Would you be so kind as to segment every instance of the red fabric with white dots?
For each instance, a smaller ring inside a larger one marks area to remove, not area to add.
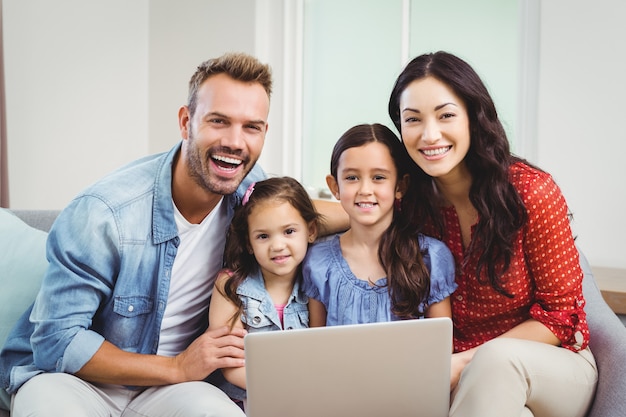
[[[579,258],[570,227],[566,202],[559,188],[550,175],[518,162],[510,168],[510,178],[523,200],[528,213],[528,223],[517,235],[514,253],[510,266],[504,277],[504,289],[515,297],[509,298],[497,292],[488,285],[479,284],[475,275],[477,258],[473,256],[463,267],[464,253],[458,219],[453,207],[442,208],[445,225],[444,241],[453,253],[456,262],[458,290],[451,296],[454,324],[454,348],[457,353],[482,344],[532,317],[545,325],[561,340],[562,346],[574,351],[586,348],[589,339],[589,335],[584,308],[585,303],[582,292],[583,273],[580,267]]]

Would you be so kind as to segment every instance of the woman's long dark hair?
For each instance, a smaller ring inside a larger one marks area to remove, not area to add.
[[[428,297],[430,290],[430,280],[428,270],[424,264],[417,234],[406,213],[412,213],[414,209],[413,198],[408,196],[402,199],[400,208],[394,209],[391,225],[382,235],[378,250],[379,261],[386,273],[388,289],[391,299],[392,313],[401,318],[416,318],[423,315],[423,303]],[[397,177],[398,181],[416,167],[398,137],[387,127],[381,124],[361,124],[353,127],[344,133],[335,144],[331,157],[330,173],[338,181],[337,173],[340,157],[344,151],[351,148],[363,146],[369,143],[376,142],[383,144],[388,148],[397,170]]]
[[[289,177],[275,177],[254,183],[248,191],[242,205],[236,209],[227,234],[224,256],[225,268],[231,275],[225,282],[223,295],[235,305],[238,310],[231,319],[232,326],[241,315],[243,307],[242,302],[237,293],[238,286],[250,275],[257,272],[258,264],[254,255],[250,250],[248,217],[253,210],[261,203],[269,201],[278,201],[287,202],[298,211],[307,224],[315,223],[318,231],[323,217],[316,211],[312,201],[303,186],[296,179]],[[298,279],[301,274],[297,274]]]
[[[389,115],[397,128],[401,133],[400,108],[400,96],[412,82],[427,77],[432,77],[447,85],[465,104],[469,118],[470,132],[470,145],[465,161],[473,180],[469,195],[470,201],[478,212],[479,219],[474,231],[474,235],[467,252],[469,257],[478,256],[476,275],[480,282],[486,282],[482,277],[483,269],[491,286],[501,293],[510,296],[503,288],[502,275],[510,266],[516,233],[527,223],[527,213],[522,199],[510,181],[509,166],[519,161],[527,162],[511,154],[509,143],[492,99],[479,76],[467,62],[451,54],[441,51],[416,57],[407,65],[397,79],[391,94],[388,107]],[[416,216],[418,222],[431,222],[439,233],[438,238],[442,239],[444,226],[437,203],[439,199],[432,179],[418,167],[413,176],[414,192],[418,193]]]

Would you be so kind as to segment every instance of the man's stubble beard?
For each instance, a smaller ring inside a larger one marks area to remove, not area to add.
[[[187,147],[186,154],[188,174],[199,187],[211,193],[222,195],[233,194],[254,165],[255,164],[244,158],[242,164],[244,164],[244,169],[237,178],[224,180],[210,171],[211,160],[210,154],[217,149],[213,148],[208,149],[203,156],[199,148],[193,135],[193,129],[190,129],[189,136],[187,140]],[[231,152],[232,156],[236,154]],[[240,155],[235,156],[240,157]]]

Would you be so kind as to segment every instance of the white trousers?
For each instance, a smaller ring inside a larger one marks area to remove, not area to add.
[[[92,417],[140,417],[152,416],[175,417],[244,417],[244,413],[232,400],[216,387],[206,382],[190,382],[164,386],[151,387],[141,390],[132,390],[116,385],[92,384],[66,373],[45,373],[36,376],[24,384],[12,398],[11,417],[39,416]]]
[[[559,347],[537,342],[508,338],[497,338],[486,343],[477,350],[473,358],[463,371],[458,385],[451,395],[450,417],[584,417],[593,399],[597,381],[597,368],[592,354],[588,349],[578,353]]]

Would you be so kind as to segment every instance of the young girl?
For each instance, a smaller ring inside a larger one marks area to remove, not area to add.
[[[443,240],[450,248],[456,260],[458,289],[452,299],[454,329],[453,386],[451,416],[527,416],[573,417],[585,415],[595,390],[597,375],[594,359],[588,348],[589,334],[585,316],[580,263],[569,223],[568,208],[562,193],[549,174],[510,153],[508,140],[486,87],[469,64],[448,52],[420,55],[407,65],[397,79],[389,101],[389,115],[401,133],[404,145],[415,163],[411,193],[421,196],[413,215],[427,233]]]
[[[320,223],[320,217],[306,191],[296,179],[286,177],[268,179],[252,184],[244,196],[241,207],[235,212],[227,237],[225,252],[225,268],[217,277],[209,311],[209,329],[227,326],[244,328],[249,332],[269,331],[287,329],[306,328],[309,324],[309,316],[307,308],[307,297],[301,292],[301,264],[310,243],[315,240]],[[245,367],[222,369],[226,380],[242,390],[224,389],[232,398],[241,400],[245,399]]]
[[[440,241],[412,232],[406,215],[414,204],[412,198],[403,198],[408,184],[408,169],[413,165],[397,136],[388,128],[380,124],[354,126],[343,134],[334,147],[331,158],[331,175],[327,176],[327,183],[332,193],[340,202],[349,217],[350,229],[344,233],[318,242],[311,246],[303,265],[305,292],[309,297],[310,325],[314,326],[377,322],[424,317],[451,317],[449,297],[456,287],[454,280],[454,263],[450,251]]]

